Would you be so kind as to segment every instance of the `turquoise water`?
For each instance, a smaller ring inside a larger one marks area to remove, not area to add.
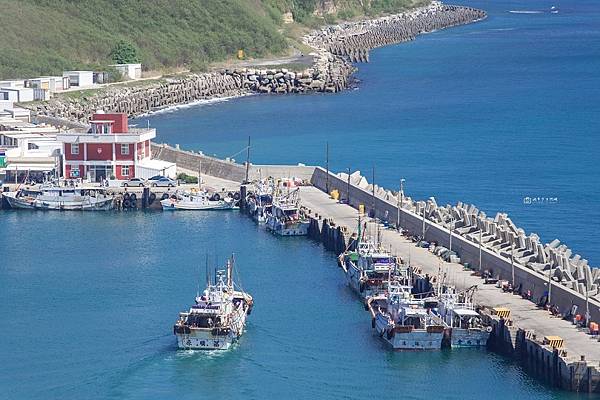
[[[528,376],[518,365],[493,353],[465,350],[416,353],[391,353],[372,335],[369,316],[346,286],[334,256],[315,243],[304,239],[281,240],[266,233],[238,213],[58,213],[2,211],[0,223],[0,399],[111,399],[296,398],[300,399],[435,398],[459,399],[494,396],[533,399],[575,398],[571,394],[555,391]],[[552,3],[535,0],[526,2],[469,2],[491,12],[486,22],[424,36],[411,43],[372,51],[372,64],[360,65],[360,88],[337,95],[291,96],[255,96],[208,106],[193,107],[150,117],[162,140],[226,157],[239,151],[252,135],[254,161],[323,163],[325,143],[330,142],[332,169],[359,168],[367,174],[374,163],[378,182],[394,188],[399,177],[407,178],[407,193],[422,199],[433,195],[441,202],[470,201],[490,212],[507,211],[519,225],[540,233],[544,239],[560,238],[597,265],[600,260],[598,244],[600,173],[598,169],[600,82],[600,6],[590,0],[558,3],[560,14],[510,14],[508,10],[548,10]],[[222,261],[235,250],[243,286],[254,295],[256,305],[237,349],[223,353],[177,352],[171,328],[179,312],[190,306],[203,273],[206,253]],[[558,198],[558,202],[524,205],[525,196]]]
[[[596,266],[600,265],[600,167],[600,6],[596,0],[560,1],[474,1],[466,3],[487,10],[490,18],[482,22],[422,36],[410,43],[378,49],[371,53],[371,64],[360,64],[357,77],[362,81],[357,90],[335,95],[255,96],[213,105],[195,107],[151,117],[149,122],[158,129],[158,140],[222,156],[231,156],[244,147],[250,134],[253,141],[253,161],[257,163],[288,163],[325,164],[325,143],[330,145],[330,165],[333,170],[359,169],[370,178],[373,165],[377,182],[389,188],[397,188],[401,177],[406,178],[406,193],[419,200],[433,196],[442,204],[460,201],[473,203],[493,217],[498,211],[507,212],[519,226],[539,234],[547,242],[557,237]],[[559,15],[547,12],[554,3],[560,8]],[[515,14],[509,11],[542,11],[537,14]],[[526,197],[542,200],[531,204],[523,204]]]
[[[437,397],[455,399],[482,397],[493,388],[514,398],[540,399],[571,398],[565,393],[554,391],[529,377],[514,363],[487,351],[389,352],[372,333],[369,316],[346,285],[333,255],[314,242],[298,238],[277,238],[256,227],[251,220],[236,213],[85,213],[4,212],[0,212],[2,240],[0,246],[3,261],[0,267],[0,394],[1,399],[153,399],[298,398],[332,399],[399,398],[416,399]],[[177,350],[171,327],[177,317],[194,300],[197,279],[203,280],[205,255],[218,255],[221,261],[235,248],[242,285],[255,297],[255,307],[241,341],[235,350],[221,353],[197,353]]]

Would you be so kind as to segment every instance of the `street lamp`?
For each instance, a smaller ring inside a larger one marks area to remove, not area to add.
[[[400,180],[400,186],[398,195],[397,216],[397,230],[399,233],[401,228],[400,224],[401,214],[401,209],[403,205],[403,185],[405,181],[404,177]]]

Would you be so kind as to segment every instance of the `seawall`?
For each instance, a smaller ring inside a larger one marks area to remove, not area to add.
[[[459,289],[477,286],[475,301],[482,307],[485,318],[493,328],[488,345],[491,350],[515,359],[532,375],[552,386],[571,391],[600,393],[600,350],[598,346],[598,337],[588,333],[586,328],[579,328],[567,320],[551,316],[549,312],[537,307],[533,302],[510,293],[505,293],[494,285],[486,285],[482,278],[469,269],[455,263],[442,264],[439,257],[428,250],[417,246],[394,229],[384,229],[380,231],[382,245],[406,260],[412,260],[410,265],[434,277],[442,267]],[[389,199],[378,199],[377,187],[375,202],[372,201],[372,187],[367,189],[350,184],[350,205],[346,204],[348,200],[347,180],[329,175],[321,168],[316,168],[313,180],[314,187],[301,188],[300,195],[303,208],[311,219],[310,237],[323,243],[326,248],[338,254],[350,240],[351,229],[356,225],[356,209],[362,203],[373,216],[373,204],[378,218],[388,221],[390,225],[396,222],[398,215],[390,213],[397,204],[395,196],[392,204]],[[554,290],[564,290],[558,295],[560,303],[568,298],[576,304],[581,301],[580,295],[566,291],[555,281]],[[343,203],[337,202],[324,193],[326,184],[332,190],[339,190]],[[426,220],[426,238],[433,241],[435,222]],[[511,313],[504,318],[493,314],[492,307],[507,307]],[[408,221],[406,225],[418,233],[422,228],[422,219]],[[527,284],[538,277],[528,275],[526,270],[519,276],[523,283]],[[376,221],[368,219],[367,231],[375,232]],[[402,210],[400,215],[403,228],[407,215]],[[488,268],[496,261],[491,257],[483,267]],[[597,322],[598,315],[595,311],[590,318]],[[443,239],[440,235],[438,243],[444,245]],[[503,266],[500,262],[494,271]],[[563,339],[555,339],[556,334]]]
[[[239,96],[254,93],[258,94],[271,93],[275,94],[323,92],[335,93],[350,87],[355,69],[351,62],[368,62],[368,51],[373,48],[414,39],[419,34],[477,21],[485,17],[484,11],[462,6],[445,5],[439,2],[434,2],[427,6],[396,15],[371,20],[355,22],[326,27],[304,37],[304,42],[314,49],[312,67],[298,73],[284,68],[269,69],[251,68],[226,69],[216,72],[193,74],[177,78],[169,78],[157,83],[135,86],[113,86],[95,94],[79,98],[65,97],[56,97],[45,103],[32,105],[31,109],[35,114],[87,123],[90,115],[100,108],[108,112],[122,112],[134,117],[172,106],[190,103],[196,101]]]
[[[512,281],[513,265],[515,277],[515,287],[521,285],[523,291],[531,290],[533,299],[537,303],[548,293],[548,282],[551,282],[551,304],[558,306],[563,315],[569,314],[573,305],[577,305],[577,313],[584,315],[586,308],[586,300],[584,282],[587,275],[589,291],[588,295],[590,316],[593,321],[600,321],[600,302],[597,297],[599,277],[597,268],[592,270],[581,256],[571,254],[566,247],[558,249],[554,242],[543,246],[535,233],[527,237],[516,227],[517,235],[504,228],[504,224],[510,225],[508,217],[502,213],[496,220],[491,220],[473,206],[466,207],[461,203],[451,210],[470,210],[462,215],[456,212],[452,237],[452,249],[460,258],[460,263],[467,263],[475,270],[480,270],[479,257],[480,251],[478,231],[482,230],[481,259],[481,270],[492,270],[493,276],[505,280]],[[450,247],[450,224],[442,224],[438,220],[443,208],[437,206],[434,200],[415,202],[408,197],[404,197],[400,209],[400,226],[415,235],[424,235],[425,240],[434,241],[443,246]],[[355,176],[350,178],[349,204],[356,208],[362,203],[371,215],[395,225],[398,219],[398,196],[377,186],[373,197],[373,187],[367,183],[365,177]],[[343,199],[348,199],[348,180],[346,174],[339,174],[343,177],[330,173],[327,181],[327,172],[321,168],[316,168],[311,183],[321,190],[326,190],[326,184],[330,190],[338,189]],[[574,275],[570,272],[572,280],[568,278],[566,271],[572,269],[576,271]],[[513,262],[511,265],[510,249],[512,244],[514,251]],[[540,259],[548,259],[547,265],[536,262]],[[549,260],[557,260],[555,264]],[[560,272],[560,279],[556,278]]]

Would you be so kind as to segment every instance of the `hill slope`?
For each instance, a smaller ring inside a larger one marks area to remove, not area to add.
[[[238,49],[242,49],[251,57],[283,53],[289,47],[282,25],[282,13],[290,11],[302,25],[315,26],[326,21],[333,21],[336,15],[343,18],[359,15],[396,11],[413,5],[422,0],[162,0],[0,0],[0,24],[3,28],[0,43],[0,79],[59,74],[65,69],[100,68],[112,63],[110,53],[121,40],[138,48],[138,59],[149,69],[181,67],[201,69],[211,62],[234,57]]]

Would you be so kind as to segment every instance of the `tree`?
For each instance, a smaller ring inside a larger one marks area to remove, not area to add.
[[[135,63],[139,62],[138,51],[134,44],[131,43],[124,40],[120,40],[111,51],[110,56],[115,63],[120,64]]]

